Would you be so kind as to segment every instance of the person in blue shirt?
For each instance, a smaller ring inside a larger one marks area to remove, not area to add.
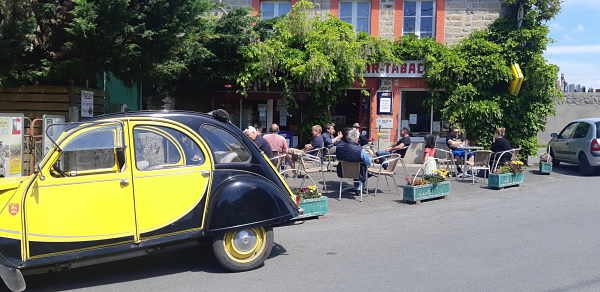
[[[334,124],[330,123],[325,126],[325,133],[322,134],[323,139],[325,148],[327,148],[329,154],[335,154],[336,146],[340,141],[343,137],[343,136],[340,131],[339,133],[338,131],[337,136],[333,136],[336,134]]]
[[[360,192],[361,188],[365,185],[367,177],[367,169],[372,163],[371,157],[366,150],[365,151],[359,143],[360,132],[355,129],[347,129],[343,140],[339,142],[336,148],[336,157],[339,161],[356,162],[361,162],[360,176],[359,180],[355,181],[355,186],[357,186],[357,192]],[[337,172],[341,177],[341,164],[338,164],[337,168]]]
[[[310,144],[305,145],[304,151],[310,154],[316,154],[316,150],[324,147],[324,141],[322,135],[322,128],[320,125],[316,125],[312,127],[311,135],[312,133],[312,139]]]

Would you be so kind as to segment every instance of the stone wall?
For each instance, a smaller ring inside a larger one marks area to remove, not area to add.
[[[395,0],[380,0],[379,21],[379,35],[381,38],[393,40],[394,38],[394,16]]]
[[[546,125],[546,130],[538,134],[538,142],[544,144],[550,140],[550,134],[559,132],[571,121],[584,118],[600,118],[600,93],[565,93],[565,99],[557,102],[556,109],[556,115],[548,118]]]
[[[454,44],[467,36],[474,31],[483,29],[495,21],[502,14],[502,0],[446,0],[445,9],[446,9],[445,24],[445,41],[449,44]]]

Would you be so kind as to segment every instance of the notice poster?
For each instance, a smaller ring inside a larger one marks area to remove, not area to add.
[[[380,92],[377,92],[378,113],[379,114],[392,114],[392,103],[393,95],[391,91],[384,91]]]
[[[22,175],[23,149],[23,131],[24,133],[23,125],[24,119],[23,115],[15,114],[9,114],[5,115],[0,115],[0,177],[13,177]]]
[[[58,124],[64,124],[65,120],[64,116],[56,115],[44,115],[43,118],[43,155],[45,155],[54,145],[47,135],[49,135],[56,140],[59,136],[62,131],[62,127],[56,126],[50,127],[51,125]]]
[[[417,124],[417,114],[410,114],[409,117],[409,124],[413,125],[416,124]]]
[[[81,93],[81,117],[93,117],[94,93],[94,92],[90,91],[86,91],[82,90]]]

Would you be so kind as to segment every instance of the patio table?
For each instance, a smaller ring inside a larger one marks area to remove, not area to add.
[[[465,172],[467,163],[468,155],[468,153],[479,150],[483,150],[484,148],[485,147],[477,146],[472,146],[464,145],[458,148],[459,149],[465,150],[465,152],[462,165],[462,170],[463,170],[462,174],[459,175],[459,177],[463,178],[467,178],[473,175],[474,174],[469,175]]]

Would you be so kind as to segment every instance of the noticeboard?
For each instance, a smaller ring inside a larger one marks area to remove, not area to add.
[[[24,124],[24,114],[0,114],[0,177],[15,177],[22,176],[23,166],[23,146]]]

